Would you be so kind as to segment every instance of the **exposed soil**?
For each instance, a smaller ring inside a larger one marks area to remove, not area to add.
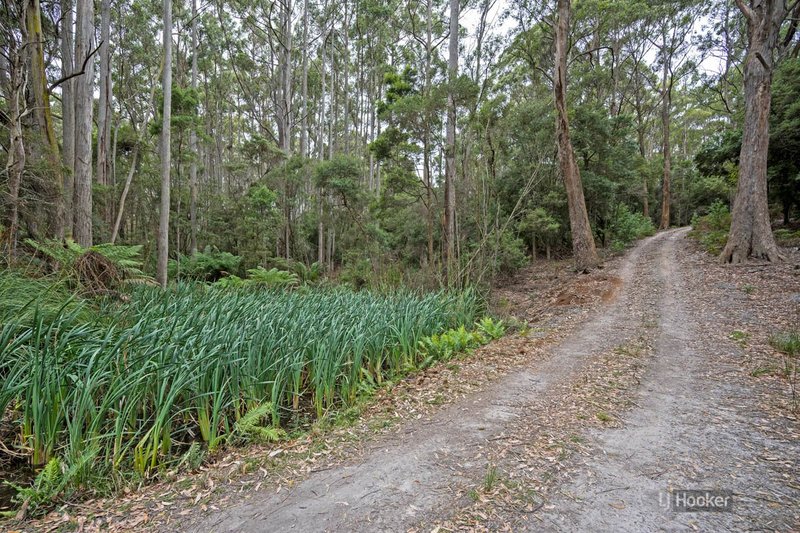
[[[786,362],[768,343],[770,334],[800,325],[800,256],[788,250],[789,263],[780,266],[722,267],[685,238],[686,230],[672,230],[642,241],[630,253],[587,277],[567,274],[563,263],[536,265],[515,283],[496,294],[494,304],[504,313],[530,325],[530,330],[499,340],[461,360],[440,364],[380,392],[352,423],[310,434],[303,439],[220,458],[216,464],[190,476],[174,478],[127,497],[93,503],[50,516],[30,530],[55,529],[70,523],[86,530],[98,528],[177,531],[361,531],[550,530],[555,531],[800,530],[800,425],[788,380],[781,372]],[[668,489],[726,489],[734,492],[733,513],[677,513],[661,506]]]

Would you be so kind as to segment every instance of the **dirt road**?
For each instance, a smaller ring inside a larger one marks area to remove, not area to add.
[[[430,530],[442,525],[447,528],[576,531],[737,530],[768,529],[789,530],[799,525],[800,492],[795,461],[800,455],[800,442],[769,435],[754,408],[747,385],[718,378],[736,370],[701,328],[705,310],[685,281],[693,275],[679,258],[686,229],[660,233],[640,243],[623,261],[617,273],[622,283],[617,294],[548,354],[544,360],[496,381],[490,388],[443,408],[429,419],[409,423],[402,431],[371,445],[367,451],[343,465],[314,473],[289,490],[255,496],[248,501],[207,515],[191,529],[195,531],[385,531]],[[582,402],[581,389],[601,378],[611,384],[622,371],[605,365],[615,353],[631,352],[630,346],[640,347],[628,366],[639,386],[621,387],[625,401],[608,404],[633,406],[618,413],[596,412],[597,418],[616,420],[613,427],[580,424],[588,417],[574,406]],[[722,489],[734,492],[733,513],[679,513],[663,508],[667,489]],[[535,457],[543,435],[551,442],[567,441],[583,442],[577,451],[560,444],[557,473],[525,457]],[[475,487],[490,486],[495,476],[504,480],[511,504],[499,505],[482,497]],[[481,512],[481,504],[497,507],[493,513]]]

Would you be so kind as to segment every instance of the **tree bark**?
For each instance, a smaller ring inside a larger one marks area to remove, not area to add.
[[[323,40],[321,51],[321,97],[319,103],[319,119],[317,139],[317,157],[318,161],[324,160],[324,143],[325,121],[326,67],[326,40]],[[324,209],[323,204],[324,200],[322,187],[317,187],[317,214],[318,218],[317,222],[318,240],[317,260],[321,268],[325,267],[325,243],[323,219]]]
[[[430,152],[430,141],[431,119],[430,112],[426,112],[426,122],[423,134],[423,177],[426,190],[426,213],[427,251],[429,266],[433,266],[435,262],[434,251],[434,224],[435,217],[433,197],[433,186],[431,173]],[[424,88],[426,101],[431,98],[433,41],[433,21],[432,6],[433,0],[427,0],[426,26],[425,82]],[[430,106],[429,102],[425,105]]]
[[[282,0],[282,11],[281,20],[282,30],[281,34],[280,75],[281,79],[280,100],[281,100],[279,134],[281,146],[286,158],[290,157],[292,142],[291,114],[292,110],[292,66],[291,62],[292,48],[292,26],[291,22],[292,8],[291,0]],[[291,257],[291,231],[292,209],[290,200],[291,196],[291,187],[290,180],[287,175],[284,179],[284,212],[285,220],[284,233],[285,257],[288,261]]]
[[[665,32],[663,43],[662,90],[662,107],[661,111],[662,127],[662,150],[663,162],[662,195],[661,213],[659,229],[664,230],[669,228],[670,224],[671,190],[671,151],[670,134],[671,82],[669,74],[669,64],[671,60],[671,54],[668,48],[667,38]]]
[[[639,124],[637,127],[637,135],[640,154],[643,160],[647,160],[644,139],[644,130],[643,121],[641,116],[641,112],[637,109],[637,115]],[[642,190],[643,194],[642,198],[643,206],[643,216],[646,218],[650,218],[649,202],[649,195],[647,179],[647,173],[642,173]]]
[[[189,189],[190,187],[190,252],[193,257],[198,252],[197,231],[198,227],[197,214],[198,185],[197,180],[197,162],[199,158],[197,143],[197,138],[196,125],[192,125],[189,139],[191,155],[190,176]],[[192,51],[191,78],[191,90],[197,91],[198,64],[197,60],[198,50],[197,25],[198,14],[197,13],[197,0],[192,0],[192,23],[191,27]]]
[[[445,155],[446,159],[445,178],[445,260],[445,264],[448,280],[452,282],[455,254],[455,180],[456,164],[455,160],[456,152],[456,120],[455,85],[458,74],[458,41],[459,19],[459,0],[450,0],[450,21],[448,75],[449,84],[447,105],[448,109],[447,114],[446,139]]]
[[[88,247],[92,245],[92,135],[94,60],[92,47],[94,32],[94,0],[77,0],[76,54],[76,63],[85,63],[84,73],[75,78],[75,159],[74,166],[75,172],[73,202],[73,237],[78,244]]]
[[[769,120],[772,76],[774,68],[773,58],[782,23],[788,14],[785,2],[770,2],[752,1],[748,7],[743,0],[735,0],[747,21],[748,47],[744,68],[745,115],[742,145],[740,153],[738,185],[732,213],[732,221],[727,243],[719,258],[725,263],[742,263],[751,258],[775,262],[783,260],[772,233],[767,194],[767,159],[769,139]]]
[[[111,183],[110,174],[111,121],[112,115],[112,95],[111,60],[109,43],[110,37],[110,0],[101,0],[101,37],[99,65],[99,94],[98,117],[97,160],[97,183],[107,187]],[[106,221],[110,219],[110,201],[105,214]]]
[[[579,271],[587,271],[597,266],[600,262],[596,250],[587,213],[579,168],[578,168],[571,142],[566,104],[567,88],[567,54],[570,8],[570,0],[558,0],[555,49],[554,93],[557,116],[556,130],[558,143],[558,153],[559,165],[567,194],[575,267]]]
[[[15,257],[18,239],[19,215],[19,194],[22,176],[26,161],[22,124],[24,93],[27,77],[23,64],[23,54],[15,39],[12,37],[7,39],[6,49],[7,57],[0,57],[0,80],[8,104],[9,122],[9,147],[5,170],[8,176],[9,200],[10,208],[8,216],[7,248],[10,258]],[[22,17],[26,16],[21,12]]]
[[[309,69],[308,52],[309,44],[308,40],[309,28],[309,0],[304,0],[303,9],[303,45],[302,60],[301,117],[300,150],[300,155],[304,158],[308,157],[308,79]]]
[[[64,175],[64,212],[65,234],[71,237],[73,233],[73,212],[72,205],[74,190],[75,138],[75,79],[70,79],[61,84],[62,108],[62,165],[65,170]],[[60,44],[62,65],[61,72],[63,78],[72,74],[74,70],[74,42],[73,38],[74,24],[73,2],[69,0],[61,0],[61,6],[63,17],[61,29],[61,40]]]
[[[172,9],[171,0],[163,0],[163,24],[164,68],[162,76],[163,110],[160,153],[161,165],[161,197],[158,236],[157,271],[157,281],[164,290],[167,285],[168,254],[169,242],[170,196],[171,148],[171,108],[172,86]]]
[[[46,76],[44,58],[44,39],[40,4],[39,0],[27,0],[25,20],[27,39],[26,53],[29,72],[28,85],[28,111],[32,119],[35,141],[27,143],[28,155],[26,160],[44,163],[51,180],[47,181],[43,192],[47,225],[46,236],[55,239],[62,239],[64,235],[63,178],[58,142],[56,137],[50,105],[50,96]]]
[[[114,245],[118,236],[124,211],[125,204],[132,182],[133,177],[137,169],[138,160],[138,156],[140,148],[140,143],[138,142],[134,147],[131,159],[131,164],[121,193],[119,205],[116,215],[109,242]]]

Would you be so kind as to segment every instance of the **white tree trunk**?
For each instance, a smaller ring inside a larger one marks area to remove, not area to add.
[[[172,9],[171,0],[163,0],[163,23],[164,63],[162,79],[163,103],[163,115],[160,152],[161,164],[161,195],[158,237],[157,272],[157,280],[161,287],[165,289],[167,285],[168,251],[169,241],[171,151],[171,117],[172,53]]]
[[[62,95],[62,163],[65,169],[64,188],[65,234],[71,237],[73,233],[73,211],[72,207],[74,186],[75,140],[75,100],[74,93],[75,79],[69,79],[61,84]],[[60,44],[61,56],[61,77],[66,77],[74,72],[74,54],[75,50],[73,37],[74,27],[74,19],[73,4],[71,0],[62,0],[61,7],[63,16],[61,28],[61,40]]]
[[[99,96],[98,119],[97,158],[97,172],[96,181],[101,185],[107,186],[111,184],[110,171],[111,123],[112,119],[112,90],[110,41],[110,21],[111,15],[110,0],[101,0],[101,41],[99,53],[100,57],[99,66]]]
[[[455,159],[456,125],[456,107],[454,91],[454,86],[458,73],[458,41],[459,19],[459,0],[450,0],[450,26],[449,45],[448,78],[450,85],[448,92],[446,138],[445,201],[445,262],[448,278],[452,280],[454,258],[455,252],[455,188],[454,184],[456,169]]]
[[[189,143],[192,158],[190,168],[190,245],[191,255],[195,255],[198,251],[197,234],[198,225],[197,216],[198,183],[197,180],[197,162],[199,158],[196,127],[191,127]],[[197,30],[197,0],[192,0],[192,26],[191,28],[192,38],[191,90],[197,90],[198,67],[197,58],[198,53]]]
[[[93,51],[94,21],[94,0],[77,0],[76,48],[75,59],[76,64],[85,64],[84,73],[75,78],[75,148],[73,206],[73,237],[78,244],[88,247],[92,245],[92,149],[94,57],[90,56]]]

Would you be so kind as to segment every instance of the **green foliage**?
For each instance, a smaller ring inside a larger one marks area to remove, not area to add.
[[[789,247],[800,247],[800,230],[793,231],[785,228],[780,228],[773,231],[776,241],[780,246]]]
[[[208,248],[203,252],[199,252],[192,256],[181,256],[180,261],[170,260],[169,265],[169,272],[170,278],[185,279],[213,282],[239,272],[242,258],[227,252],[221,252],[215,249]]]
[[[235,275],[231,275],[220,279],[216,282],[215,281],[215,286],[222,289],[227,289],[240,288],[247,284],[245,280]]]
[[[49,460],[30,486],[22,486],[8,482],[6,483],[16,490],[15,503],[27,505],[27,515],[32,516],[43,514],[59,498],[64,498],[75,491],[93,474],[97,476],[97,472],[92,473],[91,469],[97,450],[93,449],[85,452],[68,464],[55,457]]]
[[[250,442],[259,443],[266,443],[278,441],[285,436],[285,432],[280,428],[269,425],[266,426],[262,425],[264,420],[268,418],[275,418],[275,411],[271,403],[267,403],[251,408],[248,412],[235,423],[233,435],[238,438],[242,438]]]
[[[34,315],[42,315],[49,318],[67,308],[71,310],[80,305],[70,290],[68,284],[63,280],[53,276],[34,278],[19,272],[9,269],[0,270],[0,316],[12,316],[23,322],[27,322],[32,319]]]
[[[121,278],[121,283],[140,283],[151,282],[152,278],[144,274],[141,256],[143,245],[126,245],[100,244],[85,248],[69,238],[63,242],[50,240],[38,241],[27,239],[25,243],[34,249],[49,260],[52,268],[58,277],[66,282],[73,289],[79,290],[87,288],[87,284],[93,280],[86,279],[86,273],[80,269],[80,260],[91,253],[96,253],[108,260]]]
[[[345,258],[345,263],[339,274],[339,281],[344,284],[356,290],[359,290],[368,286],[372,278],[374,273],[370,259],[359,254],[351,254]]]
[[[781,203],[784,213],[784,222],[789,222],[792,206],[800,210],[800,57],[790,57],[781,63],[776,72],[772,87],[769,152],[769,167],[770,193],[773,199]]]
[[[506,329],[503,321],[497,321],[487,316],[478,321],[476,324],[478,330],[483,336],[489,340],[496,340],[504,335]]]
[[[171,127],[173,130],[182,131],[196,127],[199,103],[199,97],[197,91],[190,88],[183,88],[174,83],[172,87],[171,110]],[[156,108],[157,115],[149,125],[150,133],[154,135],[159,135],[163,126],[163,103],[164,99],[163,92],[159,90],[158,97],[158,104]]]
[[[308,266],[300,262],[290,261],[280,258],[276,258],[271,262],[281,265],[283,269],[275,268],[267,269],[261,266],[247,270],[247,277],[243,279],[235,275],[230,275],[218,279],[214,286],[222,288],[238,288],[248,286],[274,289],[295,288],[301,285],[312,285],[318,282],[320,278],[321,272],[318,262]]]
[[[491,259],[494,272],[499,272],[509,274],[514,272],[528,263],[528,260],[525,254],[525,245],[523,240],[514,236],[510,231],[502,231],[496,230],[488,238],[488,254]]]
[[[345,155],[336,155],[332,159],[324,161],[318,164],[315,170],[316,185],[336,195],[347,205],[356,203],[359,199],[362,189],[359,182],[363,171],[363,164],[361,158]]]
[[[725,246],[731,222],[731,217],[727,205],[720,201],[716,201],[709,208],[707,214],[703,216],[695,215],[692,221],[692,230],[689,235],[696,239],[710,254],[715,255],[719,254]]]
[[[489,317],[485,317],[476,323],[474,330],[468,331],[464,325],[441,333],[422,338],[419,342],[420,351],[425,354],[427,363],[437,360],[449,360],[456,354],[465,352],[499,338],[505,334],[505,327],[502,321],[495,321]]]
[[[427,355],[417,351],[420,339],[453,328],[448,343],[461,347],[479,340],[458,326],[473,323],[483,306],[474,291],[419,294],[403,291],[384,294],[338,290],[296,292],[267,290],[222,290],[215,286],[179,283],[171,293],[146,285],[136,289],[125,304],[108,304],[96,315],[63,308],[49,316],[34,311],[29,319],[22,320],[16,307],[0,307],[0,417],[11,423],[33,465],[59,460],[66,478],[57,478],[54,466],[35,489],[45,495],[85,482],[89,472],[137,472],[143,476],[181,458],[173,443],[201,439],[210,452],[231,438],[254,440],[280,438],[280,422],[303,409],[320,416],[332,408],[351,405],[361,390],[405,369],[417,367]],[[263,424],[264,417],[272,417],[272,424]],[[487,324],[487,335],[497,330]]]
[[[796,357],[800,356],[800,331],[791,331],[773,335],[770,339],[770,344],[777,350],[791,357]]]
[[[620,250],[636,240],[654,234],[656,230],[650,218],[645,217],[640,213],[632,213],[626,205],[622,204],[618,204],[613,211],[613,214],[608,227],[608,235],[612,248]]]
[[[287,260],[283,258],[277,257],[271,260],[271,263],[276,265],[281,270],[295,274],[302,285],[312,285],[319,282],[322,274],[322,269],[319,263],[315,262],[308,266],[299,261]]]
[[[258,286],[270,288],[282,288],[295,287],[299,285],[300,279],[296,274],[274,268],[268,270],[260,266],[253,269],[249,269],[247,283]]]
[[[560,235],[562,227],[558,220],[544,208],[538,206],[537,208],[527,211],[518,224],[518,230],[530,244],[533,251],[536,251],[536,242],[537,240],[546,246],[549,246],[556,242]]]

